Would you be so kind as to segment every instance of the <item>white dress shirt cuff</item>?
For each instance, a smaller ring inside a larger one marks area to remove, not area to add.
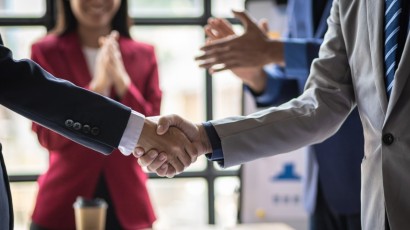
[[[132,110],[129,120],[123,135],[120,141],[118,148],[122,154],[126,155],[127,156],[131,154],[136,146],[137,143],[141,134],[143,128],[145,117],[144,115]]]

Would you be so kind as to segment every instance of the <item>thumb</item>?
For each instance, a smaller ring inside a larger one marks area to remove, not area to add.
[[[239,19],[243,25],[244,25],[245,29],[250,29],[256,27],[257,29],[257,26],[252,18],[248,15],[246,11],[240,11],[232,10],[233,14],[234,14],[235,18]]]
[[[102,36],[102,38],[101,36],[98,40],[99,45],[101,46],[105,43],[106,39],[106,38]]]
[[[119,36],[119,32],[115,30],[113,30],[112,32],[111,30],[110,36],[111,36],[116,40],[118,40]]]
[[[162,135],[166,133],[171,126],[180,129],[187,137],[190,141],[196,140],[198,131],[196,126],[192,123],[190,121],[186,120],[181,117],[177,115],[166,115],[168,116],[163,116],[158,120],[157,133],[158,135]]]
[[[268,21],[266,18],[264,18],[260,20],[258,24],[259,27],[265,34],[269,32],[269,28]]]
[[[166,115],[168,116],[163,116],[159,118],[157,125],[157,133],[158,135],[162,135],[166,133],[168,131],[169,127],[175,125],[175,122],[171,115]]]

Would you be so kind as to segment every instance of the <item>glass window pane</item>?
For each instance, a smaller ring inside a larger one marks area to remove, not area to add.
[[[29,229],[29,225],[31,222],[31,217],[35,202],[38,188],[37,183],[33,182],[20,182],[16,183],[11,183],[10,186],[12,197],[14,216],[14,230],[22,230]]]
[[[203,0],[149,0],[129,0],[129,12],[132,17],[139,17],[137,18],[146,17],[150,18],[155,17],[200,17],[203,13]]]
[[[174,113],[195,122],[202,122],[205,118],[205,71],[198,68],[194,60],[194,56],[198,53],[198,47],[204,43],[204,35],[201,26],[162,26],[156,27],[134,26],[131,30],[132,36],[137,40],[146,42],[155,46],[159,67],[160,85],[163,93],[161,115]]]
[[[3,147],[3,153],[7,169],[9,175],[36,174],[39,174],[47,169],[48,163],[48,152],[40,146],[35,135],[31,130],[31,121],[9,110],[2,106],[0,106],[0,125],[1,123],[0,141]]]
[[[222,177],[215,180],[215,221],[218,226],[228,227],[232,227],[237,223],[237,219],[239,207],[239,193],[240,181],[238,177]]]
[[[202,157],[198,157],[197,161],[184,170],[184,171],[188,172],[193,171],[202,171],[206,169],[207,163],[208,160],[204,157],[200,156]]]
[[[150,179],[147,184],[155,211],[158,219],[155,224],[155,229],[181,229],[178,227],[186,226],[190,226],[194,227],[208,224],[208,193],[206,180],[200,178],[196,179],[175,178],[173,179]]]
[[[39,144],[35,135],[31,130],[31,121],[1,106],[0,109],[0,121],[1,125],[0,140],[3,145],[3,151],[9,175],[34,173],[37,174],[42,172],[47,168],[48,162],[48,154]],[[33,42],[39,38],[45,35],[46,31],[44,27],[2,27],[0,29],[5,45],[10,48],[13,52],[15,59],[27,58],[30,57],[30,47]]]
[[[14,59],[30,58],[31,44],[42,37],[47,33],[46,28],[41,26],[20,26],[16,27],[0,27],[0,32],[5,46],[12,50]]]
[[[225,71],[213,75],[213,93],[214,97],[213,99],[214,115],[214,119],[222,118],[230,116],[237,116],[242,114],[241,110],[242,106],[242,82],[229,71]],[[216,163],[214,165],[217,170],[238,170],[240,166],[235,166],[223,169]]]
[[[223,171],[227,170],[231,171],[235,171],[239,170],[241,166],[240,165],[228,167],[229,168],[224,168],[220,167],[218,163],[214,162],[214,168],[219,171]]]
[[[231,71],[222,71],[224,72],[217,73],[213,75],[213,91],[214,99],[213,103],[214,115],[214,119],[223,118],[229,116],[236,116],[241,115],[242,101],[242,81],[234,75],[233,75]]]
[[[212,15],[218,17],[225,17],[231,18],[232,16],[233,18],[232,9],[237,10],[244,10],[245,2],[245,0],[212,0]]]
[[[9,17],[39,17],[44,15],[46,7],[45,6],[45,0],[0,0],[0,17],[4,18]]]

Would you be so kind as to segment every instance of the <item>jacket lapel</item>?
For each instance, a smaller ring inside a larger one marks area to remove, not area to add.
[[[383,35],[384,5],[383,7],[384,1],[378,0],[366,0],[367,6],[367,21],[368,27],[369,41],[371,56],[372,63],[374,68],[375,78],[375,83],[379,99],[383,113],[386,115],[387,109],[387,98],[384,79],[384,64],[383,49],[380,47],[383,47]]]
[[[66,41],[61,42],[62,46],[62,54],[67,64],[67,73],[71,75],[70,78],[72,82],[82,87],[87,86],[89,82],[90,82],[92,78],[85,59],[79,39],[78,34],[74,32],[69,34],[63,38]]]

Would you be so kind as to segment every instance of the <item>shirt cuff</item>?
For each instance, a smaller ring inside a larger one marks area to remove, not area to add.
[[[205,154],[207,158],[212,161],[216,161],[223,167],[224,162],[224,158],[222,148],[221,142],[220,138],[211,122],[204,122],[202,124],[210,141],[212,149],[212,153]]]
[[[125,130],[119,144],[118,148],[122,154],[126,155],[127,156],[131,154],[134,150],[141,134],[142,130],[144,124],[145,116],[133,110],[132,111]]]

